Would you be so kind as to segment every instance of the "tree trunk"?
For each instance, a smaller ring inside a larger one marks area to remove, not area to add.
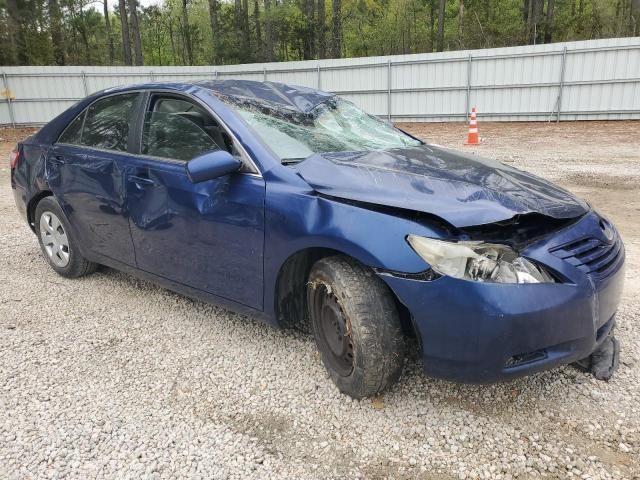
[[[592,8],[592,30],[591,34],[593,38],[602,38],[602,19],[600,13],[600,8],[598,4],[597,0],[591,0]]]
[[[584,10],[584,0],[580,0],[578,2],[578,6],[576,33],[581,34],[584,32],[584,16],[583,18]]]
[[[445,8],[446,0],[439,0],[438,28],[437,47],[437,52],[442,52],[444,48],[444,24]]]
[[[154,15],[154,25],[156,34],[155,39],[156,45],[157,47],[158,63],[161,67],[163,65],[162,56],[162,50],[161,45],[163,40],[164,32],[162,26],[161,15]]]
[[[243,50],[243,59],[245,62],[250,60],[251,43],[250,40],[249,13],[249,0],[242,0],[242,26]]]
[[[548,0],[547,6],[546,19],[545,30],[544,43],[551,43],[552,41],[553,32],[554,12],[554,0]]]
[[[221,56],[220,39],[220,35],[218,21],[218,4],[217,0],[209,0],[209,6],[210,22],[212,31],[213,47],[213,64],[216,65],[220,64]]]
[[[332,11],[332,58],[341,58],[342,54],[342,33],[341,4],[341,0],[333,0]]]
[[[125,65],[129,66],[132,65],[130,38],[126,7],[125,0],[119,0],[119,12],[121,23],[122,38],[123,50],[123,58]]]
[[[186,42],[184,30],[184,26],[180,20],[178,23],[178,28],[181,40],[181,45],[180,54],[182,62],[182,65],[187,65],[187,59],[185,56],[185,48]]]
[[[53,50],[54,61],[56,65],[65,65],[64,38],[62,32],[62,20],[60,6],[57,0],[49,0],[48,4],[49,8],[50,27]],[[111,63],[113,63],[113,58],[110,58]]]
[[[253,12],[255,28],[255,55],[256,61],[260,62],[264,60],[264,46],[262,40],[260,21],[259,0],[254,0],[254,12]]]
[[[13,56],[14,62],[20,65],[26,65],[29,63],[28,58],[24,28],[24,22],[22,14],[22,5],[16,0],[7,0],[7,9],[9,14],[10,28],[10,32],[9,34],[13,48]]]
[[[526,4],[527,12],[526,16],[527,24],[526,28],[527,34],[526,33],[527,39],[527,43],[532,43],[533,19],[533,7],[535,0],[526,0]]]
[[[314,58],[314,48],[315,44],[314,37],[315,23],[314,19],[315,7],[315,0],[304,0],[305,35],[304,42],[303,58],[306,60]]]
[[[325,18],[325,0],[317,0],[317,29],[316,33],[317,45],[317,49],[318,57],[322,59],[326,58],[326,48],[325,41],[326,43]]]
[[[435,28],[435,18],[436,10],[435,6],[436,0],[430,0],[430,39],[429,52],[433,52],[435,48],[436,41]]]
[[[265,61],[269,62],[274,60],[274,55],[273,34],[272,31],[272,23],[270,15],[271,1],[269,0],[264,0],[265,15]]]
[[[463,33],[464,10],[465,9],[464,0],[459,0],[458,26],[458,44],[459,42],[461,48],[464,48]]]
[[[74,28],[78,30],[84,47],[84,52],[85,56],[83,62],[84,60],[85,65],[92,65],[91,54],[91,49],[89,43],[85,19],[84,14],[82,9],[82,5],[78,5],[79,9],[76,18],[76,14],[72,4],[70,10],[72,17]]]
[[[188,15],[187,0],[182,0],[182,16],[184,45],[184,49],[186,52],[189,65],[193,65],[193,55],[191,37],[191,29]]]
[[[631,0],[630,11],[630,34],[633,36],[640,35],[640,0]]]
[[[141,42],[139,23],[138,19],[137,10],[137,0],[128,0],[131,28],[131,33],[133,41],[134,50],[135,54],[135,64],[139,66],[143,65],[143,60]]]
[[[103,10],[105,21],[105,29],[107,37],[108,42],[109,60],[109,64],[112,65],[114,64],[114,60],[115,54],[114,46],[109,15],[109,9],[107,0],[103,0]],[[57,3],[57,0],[49,0],[50,4],[53,3]],[[52,38],[53,36],[53,22],[52,24]],[[54,53],[55,51],[55,46],[56,42],[54,40]]]
[[[544,27],[546,23],[544,19],[544,0],[531,0],[533,3],[533,26],[534,44],[542,43],[544,38]]]
[[[175,44],[173,28],[173,21],[170,19],[168,24],[170,40],[172,56],[173,61],[173,65],[177,65],[178,63]]]

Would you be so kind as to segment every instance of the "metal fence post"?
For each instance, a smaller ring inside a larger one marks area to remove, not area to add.
[[[320,63],[318,63],[317,68],[317,89],[320,90],[321,88],[321,70]]]
[[[82,71],[82,77],[84,92],[85,96],[87,96],[89,95],[89,91],[88,89],[86,72],[84,71]]]
[[[469,118],[470,104],[471,81],[472,69],[472,54],[469,54],[468,58],[467,67],[467,79],[466,92],[465,117],[468,123]]]
[[[391,119],[392,115],[391,112],[392,108],[391,91],[392,76],[391,75],[391,59],[389,59],[387,65],[387,112],[388,122],[391,123]]]
[[[267,82],[267,74],[266,67],[263,67],[263,81]]]
[[[12,127],[15,129],[16,125],[11,95],[9,88],[8,80],[6,72],[2,73],[4,88],[5,88],[6,98],[8,106],[9,115]]]
[[[559,83],[559,87],[557,107],[557,113],[556,122],[559,123],[561,114],[562,102],[562,97],[564,82],[566,61],[567,51],[566,45],[563,49],[560,78]]]
[[[155,80],[154,72],[152,71],[149,72],[149,77],[151,82],[154,82]]]

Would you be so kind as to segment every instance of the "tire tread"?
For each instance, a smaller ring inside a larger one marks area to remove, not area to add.
[[[395,382],[400,377],[404,361],[405,343],[399,316],[393,296],[388,287],[369,268],[346,256],[339,255],[322,258],[314,265],[310,277],[311,284],[319,278],[333,278],[335,285],[329,285],[335,291],[337,299],[350,320],[353,333],[352,339],[357,345],[357,360],[352,373],[349,377],[339,377],[330,371],[330,375],[340,390],[355,398],[361,398],[377,394]]]

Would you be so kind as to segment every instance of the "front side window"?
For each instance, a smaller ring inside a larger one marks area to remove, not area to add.
[[[151,97],[149,109],[146,113],[143,129],[142,148],[142,154],[180,161],[188,161],[206,152],[224,149],[235,155],[233,144],[231,139],[210,114],[197,104],[181,98],[158,96]]]
[[[147,155],[176,160],[188,161],[199,155],[212,150],[219,150],[220,148],[206,132],[190,119],[177,114],[161,112],[146,112],[143,132],[142,153]]]
[[[296,110],[274,107],[264,103],[241,101],[231,98],[219,98],[228,103],[241,115],[257,134],[283,162],[305,159],[315,153],[347,151],[368,151],[410,147],[421,145],[420,141],[411,137],[374,116],[363,111],[350,102],[337,97],[333,97],[305,113]]]
[[[59,138],[58,142],[121,151],[127,151],[129,128],[138,93],[109,96],[93,103],[72,121],[66,128]]]

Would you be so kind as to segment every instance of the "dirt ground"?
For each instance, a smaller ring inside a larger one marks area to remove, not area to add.
[[[405,124],[400,126],[425,140],[491,157],[550,179],[582,197],[616,224],[625,242],[627,254],[626,283],[616,331],[622,346],[621,367],[608,384],[572,367],[564,367],[502,384],[485,386],[459,385],[424,377],[418,360],[409,360],[399,383],[381,397],[355,402],[340,394],[326,376],[312,339],[290,331],[279,331],[221,309],[190,300],[108,268],[76,281],[57,277],[41,257],[36,238],[17,215],[9,184],[8,154],[15,142],[31,133],[33,129],[0,129],[0,333],[0,478],[305,478],[500,479],[527,478],[640,479],[640,187],[640,122],[484,123],[480,117],[481,146],[465,147],[466,124]]]

